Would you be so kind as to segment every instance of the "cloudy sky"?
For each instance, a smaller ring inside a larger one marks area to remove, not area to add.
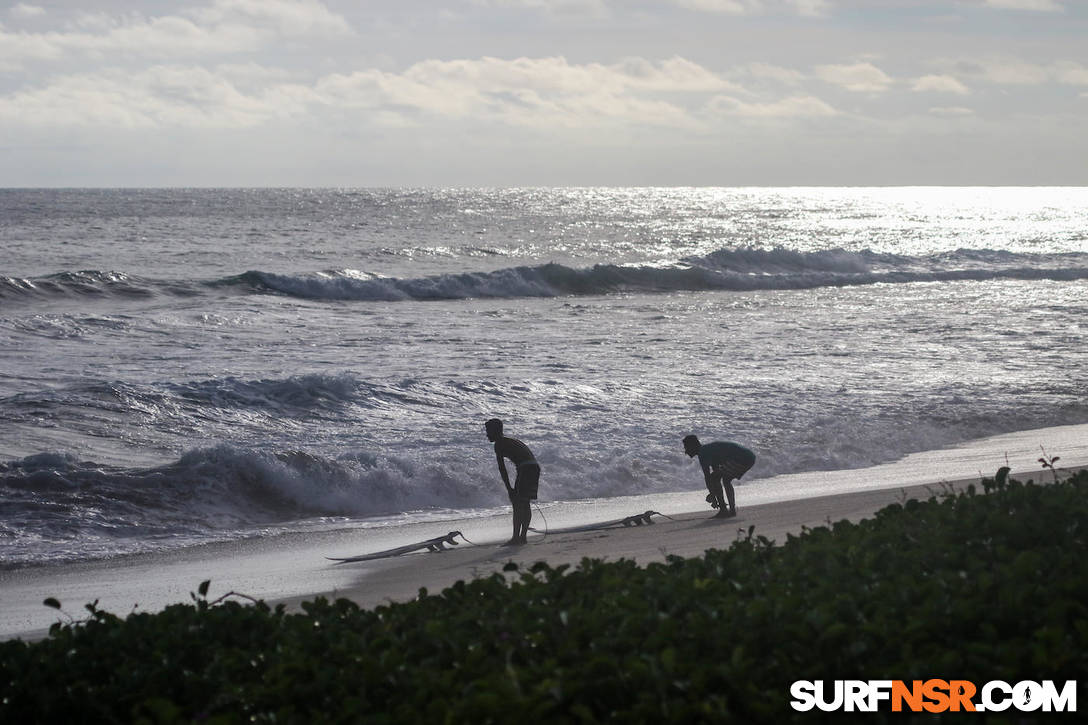
[[[1081,0],[449,0],[151,0],[31,0],[0,5],[0,186],[276,186],[1088,184],[1088,2]]]

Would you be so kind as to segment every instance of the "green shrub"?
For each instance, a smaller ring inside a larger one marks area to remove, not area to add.
[[[55,625],[43,642],[0,642],[0,719],[4,722],[428,722],[768,722],[813,719],[788,707],[793,680],[962,678],[974,680],[1084,680],[1088,674],[1088,472],[1053,486],[985,480],[986,494],[966,493],[888,506],[866,521],[810,529],[776,546],[751,531],[727,549],[639,568],[635,563],[585,560],[576,569],[541,565],[456,585],[412,602],[363,610],[348,600],[315,599],[294,615],[262,603],[206,602],[203,587],[195,603],[120,618],[91,606],[86,622]]]

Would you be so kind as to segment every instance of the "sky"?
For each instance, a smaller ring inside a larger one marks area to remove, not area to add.
[[[27,1],[0,5],[0,187],[551,186],[1088,185],[1088,0],[446,0],[186,0],[135,2],[120,0]]]

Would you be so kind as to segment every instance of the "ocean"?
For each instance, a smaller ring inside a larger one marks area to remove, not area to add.
[[[915,453],[1006,433],[1088,422],[1088,188],[561,188],[553,189],[232,189],[0,190],[0,566],[10,569],[173,549],[215,541],[485,515],[508,505],[482,422],[498,416],[542,463],[541,504],[699,489],[703,479],[679,443],[686,434],[741,442],[759,456],[737,495],[776,475],[877,466]]]

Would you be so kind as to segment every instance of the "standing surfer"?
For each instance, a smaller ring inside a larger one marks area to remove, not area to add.
[[[698,456],[700,465],[703,471],[706,485],[710,493],[707,498],[713,508],[720,509],[716,517],[723,518],[736,516],[735,496],[732,481],[740,478],[755,464],[755,456],[752,451],[736,443],[725,441],[717,441],[702,445],[696,435],[688,435],[683,440],[684,449],[689,457]],[[728,501],[728,509],[723,498],[723,488]]]
[[[513,536],[505,545],[526,544],[528,530],[531,519],[531,501],[537,498],[539,480],[541,469],[529,448],[518,439],[503,436],[503,424],[501,420],[494,418],[485,422],[485,428],[489,442],[493,442],[500,474],[508,493],[513,509]],[[513,485],[511,485],[504,458],[509,458],[516,468],[516,477]]]

